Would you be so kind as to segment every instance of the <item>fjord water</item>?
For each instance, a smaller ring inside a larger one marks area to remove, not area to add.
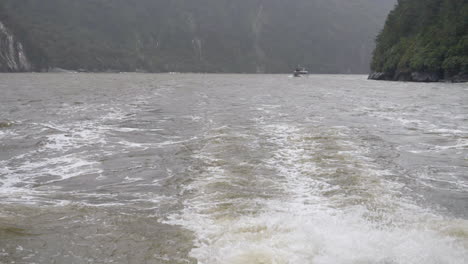
[[[431,84],[369,81],[362,75],[313,75],[303,78],[291,78],[285,75],[131,74],[0,74],[0,263],[249,263],[253,264],[404,263],[468,263],[468,84],[429,83]]]

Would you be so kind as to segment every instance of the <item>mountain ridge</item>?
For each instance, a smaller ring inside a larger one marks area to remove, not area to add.
[[[343,0],[299,0],[289,4],[279,0],[241,0],[237,1],[221,0],[84,0],[80,1],[66,0],[21,1],[3,0],[1,4],[6,11],[11,25],[8,30],[15,32],[22,28],[22,43],[35,71],[42,71],[57,67],[70,70],[100,71],[197,72],[264,72],[273,73],[288,72],[298,64],[308,67],[313,73],[367,73],[375,36],[381,27],[388,12],[394,4],[394,0],[357,0],[352,2]],[[7,19],[0,14],[0,21]]]

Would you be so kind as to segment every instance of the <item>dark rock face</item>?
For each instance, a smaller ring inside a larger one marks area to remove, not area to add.
[[[368,77],[368,79],[373,80],[390,80],[392,79],[390,75],[388,73],[380,72],[375,72],[371,73]]]
[[[411,72],[405,71],[397,71],[394,76],[393,79],[393,80],[398,81],[402,81],[406,82],[408,81],[412,81],[411,74]]]
[[[457,83],[466,82],[468,82],[468,74],[460,74],[456,75],[450,78],[450,81]]]
[[[412,72],[411,75],[411,81],[418,82],[438,82],[440,79],[438,75],[439,74],[428,72]]]
[[[468,74],[458,74],[453,76],[449,76],[441,77],[438,73],[432,72],[416,72],[400,71],[393,74],[382,72],[375,72],[371,73],[368,77],[369,80],[382,80],[395,81],[418,82],[437,82],[444,81],[457,83],[464,82],[468,82]]]
[[[32,66],[27,57],[23,48],[23,46],[7,28],[0,20],[0,71],[12,72],[31,71]]]

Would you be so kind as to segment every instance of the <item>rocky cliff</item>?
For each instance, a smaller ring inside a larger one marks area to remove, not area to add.
[[[17,40],[10,30],[8,30],[4,24],[0,20],[0,71],[7,72],[15,72],[30,71],[32,70],[32,66],[25,53],[22,43]]]
[[[368,78],[378,80],[389,80],[427,82],[445,81],[462,82],[468,81],[468,0],[399,0],[395,9],[389,14],[384,28],[377,39],[377,46],[374,53],[371,67],[373,71]]]

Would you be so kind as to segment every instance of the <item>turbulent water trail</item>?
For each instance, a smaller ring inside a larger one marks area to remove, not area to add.
[[[384,179],[392,176],[392,172],[383,168],[368,156],[369,152],[365,145],[357,145],[351,131],[345,127],[298,126],[293,123],[278,123],[285,114],[278,113],[267,118],[257,119],[255,127],[239,128],[224,127],[210,131],[203,148],[194,156],[203,164],[201,171],[192,171],[195,181],[186,187],[192,196],[186,201],[182,215],[173,215],[171,223],[180,224],[195,232],[197,236],[196,245],[191,254],[202,263],[415,263],[463,263],[468,257],[467,244],[443,234],[454,224],[418,206],[401,192],[402,185]],[[251,157],[250,152],[262,152],[262,157],[246,162],[241,159],[246,156]],[[264,113],[268,117],[269,110]]]
[[[80,74],[14,75],[0,75],[0,86],[4,95],[0,98],[0,263],[107,263],[294,264],[379,263],[383,264],[446,263],[466,263],[468,259],[468,181],[467,169],[468,107],[468,91],[463,84],[415,84],[367,81],[364,76],[328,76],[312,75],[307,78],[291,78],[279,75]]]

